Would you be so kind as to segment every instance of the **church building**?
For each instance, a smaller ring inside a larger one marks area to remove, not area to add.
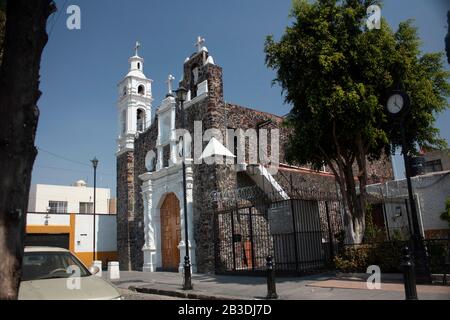
[[[117,183],[117,246],[121,270],[140,270],[149,272],[164,271],[182,272],[186,247],[188,246],[193,272],[215,272],[214,218],[211,210],[212,194],[221,194],[234,190],[256,188],[264,194],[277,193],[281,199],[289,199],[293,187],[303,189],[336,192],[335,178],[328,170],[316,171],[309,168],[288,165],[285,160],[284,148],[289,138],[289,130],[281,126],[283,118],[272,114],[225,102],[221,68],[215,61],[204,44],[204,39],[199,37],[195,51],[183,63],[183,77],[177,84],[187,90],[186,102],[180,104],[172,87],[173,77],[169,76],[167,80],[168,88],[166,97],[153,109],[152,82],[144,73],[144,59],[139,56],[137,43],[135,54],[129,60],[130,68],[128,73],[118,85],[118,96]],[[265,144],[270,160],[277,150],[276,170],[270,170],[267,163],[249,161],[252,151],[249,143],[245,144],[244,157],[238,155],[237,141],[241,136],[228,134],[240,130],[245,132],[253,128],[258,139],[262,133],[270,132],[270,142]],[[393,179],[392,167],[389,159],[370,165],[369,176],[377,176],[377,182]],[[227,154],[223,163],[208,163],[206,157]],[[193,139],[181,138],[176,129],[185,129]],[[217,139],[205,132],[216,132],[225,139]],[[185,239],[185,216],[187,216],[188,234],[189,239]],[[185,176],[183,176],[182,154],[185,154]],[[200,143],[195,130],[200,131]],[[276,141],[273,132],[278,132]]]

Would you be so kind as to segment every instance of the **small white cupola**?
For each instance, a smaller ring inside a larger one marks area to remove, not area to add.
[[[135,47],[135,55],[129,58],[130,68],[129,72],[126,76],[132,76],[137,77],[146,78],[143,72],[144,62],[144,58],[140,57],[138,51],[140,47],[141,46],[139,42],[136,42]]]

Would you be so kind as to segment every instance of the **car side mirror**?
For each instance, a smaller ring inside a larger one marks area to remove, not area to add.
[[[100,270],[97,266],[92,265],[89,269],[90,273],[93,275],[97,274]]]

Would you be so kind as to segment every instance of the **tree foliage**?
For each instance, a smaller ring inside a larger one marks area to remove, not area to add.
[[[445,211],[441,213],[440,218],[443,220],[448,222],[448,223],[450,227],[450,198],[447,198],[445,205]]]
[[[305,0],[294,0],[291,13],[292,25],[288,26],[278,43],[271,35],[267,37],[265,47],[267,65],[278,73],[274,82],[281,85],[287,103],[293,106],[285,124],[293,128],[294,133],[288,146],[287,155],[289,162],[301,165],[310,164],[317,168],[327,163],[335,175],[348,208],[345,218],[345,223],[351,235],[351,240],[358,242],[362,240],[365,224],[365,187],[367,183],[367,160],[379,159],[383,154],[389,155],[399,144],[400,130],[386,114],[384,105],[389,91],[399,85],[411,96],[411,114],[404,126],[408,137],[408,150],[412,152],[417,146],[442,148],[445,143],[434,126],[435,114],[449,107],[446,99],[450,94],[450,87],[447,81],[449,74],[442,67],[442,53],[421,54],[419,37],[411,21],[402,22],[395,33],[383,19],[380,29],[368,30],[366,26],[366,11],[368,6],[374,4],[382,5],[377,1],[361,0],[320,0],[312,3]],[[358,183],[354,179],[355,173],[353,169],[356,163]],[[361,195],[357,195],[357,186]]]

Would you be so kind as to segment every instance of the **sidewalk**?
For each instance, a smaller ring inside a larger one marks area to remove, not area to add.
[[[166,272],[159,272],[149,273],[133,271],[121,271],[121,280],[111,282],[120,288],[134,290],[139,292],[179,297],[189,299],[243,299],[247,300],[256,299],[264,299],[267,292],[266,278],[253,276],[234,276],[195,274],[191,277],[194,290],[188,291],[182,291],[182,274]],[[280,277],[276,278],[277,292],[280,299],[293,300],[405,300],[404,291],[402,282],[395,281],[398,276],[390,277],[386,275],[386,281],[382,280],[381,290],[368,290],[364,280],[330,273],[305,277],[297,277],[293,278]],[[417,285],[419,300],[450,300],[450,286],[428,285]],[[104,275],[105,279],[107,275],[105,271]]]

